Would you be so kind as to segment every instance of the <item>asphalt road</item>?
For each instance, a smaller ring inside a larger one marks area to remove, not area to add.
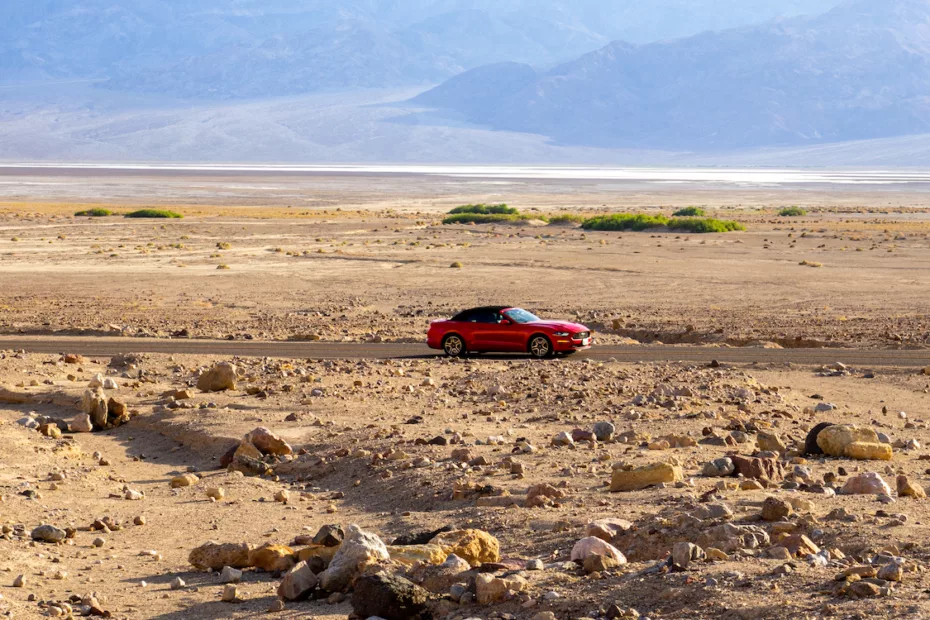
[[[393,343],[370,344],[315,342],[228,341],[206,340],[86,337],[24,337],[0,337],[0,350],[25,350],[29,352],[54,354],[71,353],[92,356],[111,356],[124,353],[149,353],[320,359],[386,359],[430,357],[441,354],[421,344]],[[573,360],[589,359],[602,360],[612,359],[625,362],[655,362],[676,361],[706,363],[716,360],[722,363],[744,364],[753,363],[788,363],[800,365],[821,365],[839,362],[856,367],[930,367],[930,350],[846,349],[792,349],[724,348],[680,346],[598,346],[569,358]],[[514,355],[488,356],[503,359],[521,357]]]

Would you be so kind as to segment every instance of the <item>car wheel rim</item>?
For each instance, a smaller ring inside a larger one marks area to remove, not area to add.
[[[445,350],[448,355],[453,356],[457,356],[461,353],[462,349],[462,341],[456,337],[452,337],[446,340]]]
[[[531,344],[531,352],[534,356],[539,357],[543,357],[547,355],[549,350],[549,346],[547,341],[543,337],[535,338]]]

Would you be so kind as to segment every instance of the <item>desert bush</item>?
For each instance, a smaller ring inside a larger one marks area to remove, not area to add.
[[[794,217],[807,215],[807,211],[801,208],[796,206],[784,208],[778,212],[778,216],[787,217]]]
[[[603,231],[640,231],[655,228],[663,227],[668,223],[668,219],[662,215],[658,215],[654,216],[642,214],[611,214],[613,215],[597,216],[587,219],[582,223],[582,227],[586,230]]]
[[[218,242],[216,245],[217,249],[223,250],[227,250],[231,249],[232,245],[228,242]]]
[[[460,269],[463,268],[463,264],[461,262],[455,261],[457,262],[453,262],[450,266],[450,268]]]
[[[673,217],[705,217],[706,213],[703,209],[692,206],[688,206],[690,207],[683,208],[673,213]]]
[[[183,215],[169,210],[149,209],[142,209],[126,214],[125,217],[130,218],[155,218],[176,219],[183,218]]]
[[[492,205],[478,204],[472,205],[465,205],[452,209],[449,213],[450,215],[463,214],[474,214],[489,215],[493,214],[504,215],[515,215],[519,213],[517,209],[509,207],[505,204]]]
[[[670,230],[683,231],[694,233],[721,233],[746,230],[744,226],[734,221],[720,220],[709,218],[674,218],[667,223]]]
[[[711,218],[677,218],[669,219],[662,215],[628,214],[613,214],[611,215],[591,217],[583,222],[582,227],[587,230],[604,231],[641,231],[665,227],[671,230],[682,231],[693,233],[718,233],[745,230],[743,226],[736,222],[719,220]]]
[[[105,217],[113,215],[113,212],[107,209],[101,208],[94,208],[90,209],[77,212],[73,215],[76,217]]]
[[[584,222],[585,218],[582,216],[574,214],[559,214],[548,219],[550,225],[580,224]]]
[[[463,224],[472,223],[479,224],[498,223],[515,222],[532,219],[544,219],[544,216],[530,216],[523,214],[483,214],[461,213],[447,216],[443,221],[443,224]]]

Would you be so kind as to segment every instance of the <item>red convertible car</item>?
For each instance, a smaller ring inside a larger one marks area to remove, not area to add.
[[[591,331],[583,325],[561,321],[545,321],[523,309],[505,306],[493,306],[465,310],[452,318],[431,323],[427,339],[428,346],[434,349],[442,349],[449,357],[459,357],[471,352],[523,352],[537,358],[549,357],[557,353],[571,353],[589,348],[591,344]]]

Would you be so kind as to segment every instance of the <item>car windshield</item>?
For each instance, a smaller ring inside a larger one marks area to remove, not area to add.
[[[505,316],[515,322],[521,324],[541,321],[538,317],[527,311],[522,309],[517,308],[508,310],[504,313]]]

